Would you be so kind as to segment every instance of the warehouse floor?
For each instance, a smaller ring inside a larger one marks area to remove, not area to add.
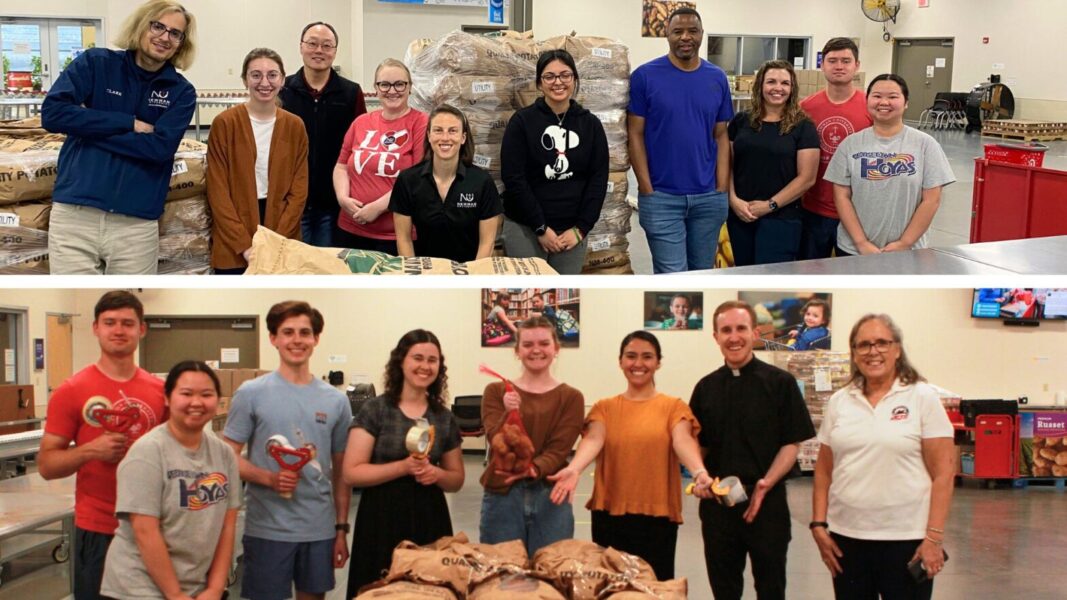
[[[959,130],[943,131],[923,130],[937,139],[945,151],[958,182],[945,187],[940,208],[929,230],[929,244],[933,247],[951,246],[968,243],[971,223],[974,164],[974,157],[984,155],[984,144],[1012,141],[994,137],[981,137],[977,134],[968,135]],[[652,274],[651,257],[646,240],[635,213],[631,220],[632,230],[629,235],[631,263],[636,274]],[[1067,169],[1067,141],[1042,142],[1049,147],[1045,157],[1044,166],[1057,169]],[[631,172],[631,195],[636,195],[636,183]]]
[[[935,600],[958,600],[1010,595],[1017,598],[1060,598],[1067,578],[1055,565],[1063,545],[1062,523],[1067,522],[1067,494],[1052,487],[1008,488],[987,489],[972,481],[956,489],[947,530],[945,548],[951,557],[935,585]],[[816,600],[832,598],[831,581],[808,531],[812,478],[804,477],[788,483],[788,494],[792,515],[792,541],[788,557],[788,598]],[[38,553],[4,565],[0,600],[65,598],[68,564],[54,565],[47,553]],[[676,576],[689,578],[690,599],[711,598],[705,570],[696,500],[686,497],[684,504],[684,525],[680,528],[676,559]],[[477,481],[483,469],[479,456],[465,455],[467,474],[465,488],[448,498],[455,530],[477,540],[482,490]],[[577,523],[575,538],[590,539],[589,513],[583,506],[592,488],[591,468],[581,480],[575,513]],[[348,567],[337,572],[338,587],[326,597],[330,600],[343,600]],[[750,573],[746,573],[746,598],[755,598]],[[231,598],[239,597],[239,584],[231,589]],[[355,497],[352,509],[354,515],[359,496]]]

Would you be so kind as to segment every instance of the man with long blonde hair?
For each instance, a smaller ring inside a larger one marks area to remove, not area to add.
[[[193,114],[196,96],[193,86],[176,70],[189,68],[195,52],[195,18],[175,0],[150,0],[135,9],[124,24],[115,42],[120,49],[89,48],[64,69],[42,105],[42,124],[48,131],[67,134],[59,159],[50,224],[49,248],[52,273],[60,274],[154,274],[157,268],[158,226],[173,167],[174,155]]]

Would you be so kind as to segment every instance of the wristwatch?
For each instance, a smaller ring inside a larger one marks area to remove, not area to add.
[[[347,523],[339,523],[335,524],[335,531],[342,531],[346,534],[350,533],[350,524],[346,522]]]
[[[811,521],[808,528],[813,530],[817,528],[821,528],[828,529],[830,524],[824,521]]]
[[[771,212],[778,210],[779,206],[777,202],[773,200],[769,200],[769,207]]]
[[[547,231],[547,225],[544,224],[534,230],[535,234],[539,237],[544,235]]]

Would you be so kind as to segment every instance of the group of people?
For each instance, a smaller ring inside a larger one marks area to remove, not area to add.
[[[39,456],[39,471],[47,480],[76,474],[75,598],[219,598],[227,586],[234,551],[236,511],[245,506],[242,597],[260,598],[321,598],[336,585],[334,571],[350,561],[346,598],[383,576],[395,546],[406,539],[424,545],[454,532],[445,493],[460,491],[466,480],[459,427],[448,406],[448,371],[441,343],[431,331],[417,328],[401,336],[383,370],[384,392],[353,415],[345,395],[312,374],[309,364],[324,329],[323,314],[302,300],[275,303],[265,317],[270,343],[278,350],[279,368],[237,388],[222,436],[204,432],[219,408],[220,381],[206,363],[190,360],[174,365],[164,383],[135,365],[134,355],[146,329],[141,301],[129,291],[111,291],[97,301],[92,328],[101,350],[99,360],[71,377],[52,394]],[[517,473],[497,471],[495,458],[479,479],[483,489],[479,530],[482,543],[521,540],[529,553],[575,534],[572,503],[581,473],[596,461],[591,510],[593,542],[638,555],[648,561],[659,579],[673,579],[677,534],[683,518],[682,465],[692,474],[712,592],[719,599],[741,598],[746,558],[750,559],[759,598],[784,598],[791,523],[784,482],[796,472],[799,443],[817,435],[793,375],[755,358],[756,314],[745,302],[727,301],[716,308],[710,321],[725,364],[698,381],[688,403],[657,389],[655,377],[664,359],[658,338],[646,330],[624,336],[617,355],[625,391],[595,403],[586,415],[583,392],[555,378],[552,371],[561,347],[555,323],[540,314],[516,323],[518,375],[484,388],[481,419],[491,439],[516,410],[534,451],[527,469]],[[811,530],[839,598],[928,598],[945,558],[942,550],[954,476],[951,426],[936,393],[907,360],[900,331],[888,315],[863,316],[850,331],[852,378],[828,403],[818,438]],[[737,476],[749,500],[734,504],[717,501],[714,477]],[[434,428],[428,446],[413,450],[408,441],[413,427]],[[362,490],[353,530],[348,518],[353,486]],[[919,559],[928,580],[917,584],[907,567]]]
[[[939,205],[942,187],[956,181],[943,151],[932,137],[903,124],[909,91],[905,79],[891,73],[873,77],[866,91],[854,88],[853,79],[860,66],[858,47],[850,38],[833,38],[823,47],[821,68],[828,87],[802,100],[793,64],[782,60],[765,61],[755,75],[749,109],[735,114],[725,71],[700,58],[699,51],[704,35],[700,16],[693,8],[679,8],[667,19],[669,54],[638,67],[632,74],[628,123],[630,157],[639,188],[639,219],[648,239],[655,273],[712,268],[720,226],[725,222],[736,266],[897,251],[926,247],[926,232]]]
[[[253,48],[242,62],[241,79],[249,100],[222,113],[212,122],[208,145],[207,194],[213,216],[211,264],[217,273],[243,273],[251,256],[252,238],[259,225],[306,243],[466,261],[490,256],[499,231],[508,256],[544,258],[560,274],[579,274],[585,262],[586,238],[598,220],[607,188],[609,153],[604,129],[597,117],[574,100],[581,82],[574,58],[565,50],[546,50],[537,59],[535,77],[542,96],[510,117],[501,145],[502,197],[488,172],[473,164],[474,140],[468,119],[460,109],[444,103],[426,114],[409,106],[413,77],[403,62],[388,58],[375,69],[373,86],[382,108],[367,114],[362,88],[332,69],[340,41],[332,25],[318,21],[304,27],[299,44],[304,66],[288,77],[280,54],[268,48]],[[857,44],[848,38],[831,38],[822,51],[827,88],[801,101],[793,65],[780,59],[764,63],[755,76],[751,108],[735,115],[726,72],[699,57],[704,31],[699,13],[682,7],[667,19],[669,53],[636,68],[631,77],[628,125],[630,161],[638,183],[639,219],[648,241],[655,273],[713,268],[720,227],[726,222],[736,266],[922,248],[943,188],[955,180],[943,151],[933,138],[903,124],[909,88],[901,77],[887,73],[873,78],[865,93],[852,86],[859,64]],[[175,0],[149,0],[131,15],[117,40],[125,50],[89,49],[58,76],[41,109],[44,128],[69,136],[60,155],[48,244],[53,273],[155,273],[160,219],[174,153],[195,110],[196,91],[176,69],[190,66],[195,52],[195,18]]]

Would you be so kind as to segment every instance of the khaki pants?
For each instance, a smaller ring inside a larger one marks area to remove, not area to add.
[[[49,230],[49,260],[52,274],[69,275],[86,275],[99,274],[122,275],[153,274],[157,273],[157,259],[159,247],[158,222],[107,212],[91,207],[55,202],[51,212]]]

